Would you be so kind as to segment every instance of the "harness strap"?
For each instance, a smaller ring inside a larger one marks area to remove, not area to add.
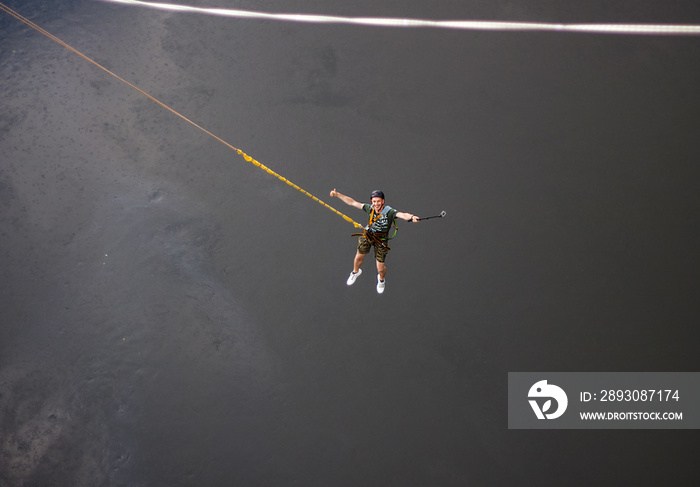
[[[379,218],[382,214],[381,212],[376,213],[376,216],[373,215],[375,215],[375,211],[373,207],[370,214],[369,222],[368,226],[372,226]]]
[[[359,233],[351,234],[351,236],[355,237],[359,237],[363,236],[371,242],[381,246],[390,251],[390,247],[386,245],[386,244],[381,238],[381,234],[378,234],[365,230],[364,229],[363,233]]]
[[[385,243],[396,235],[396,230],[392,237],[388,237],[388,232],[385,233],[381,232],[373,232],[368,229],[383,215],[384,206],[381,211],[376,213],[372,206],[369,219],[369,223],[362,233],[351,234],[351,236],[363,236],[371,242],[390,250],[390,247]],[[398,228],[394,222],[393,226],[398,230]]]
[[[391,226],[395,227],[393,235],[389,238],[389,232],[385,233],[386,234],[378,233],[381,237],[386,237],[386,241],[393,239],[396,235],[398,231],[398,226],[396,223],[396,218],[393,218]],[[382,212],[377,213],[376,217],[373,218],[374,213],[374,209],[373,207],[371,212],[368,227],[371,227],[373,223],[377,221],[382,214]]]

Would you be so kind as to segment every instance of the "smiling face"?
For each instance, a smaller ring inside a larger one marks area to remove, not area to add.
[[[371,200],[371,204],[374,209],[375,212],[380,212],[384,205],[384,199],[379,197],[373,197]]]

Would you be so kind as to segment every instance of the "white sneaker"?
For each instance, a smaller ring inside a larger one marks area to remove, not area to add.
[[[376,289],[377,291],[377,293],[381,294],[384,292],[385,288],[385,280],[380,280],[380,277],[381,276],[377,275],[377,281],[378,281]]]
[[[347,280],[346,284],[349,286],[353,284],[354,284],[355,280],[361,275],[362,271],[362,269],[359,269],[357,273],[353,272],[351,272],[351,273]]]

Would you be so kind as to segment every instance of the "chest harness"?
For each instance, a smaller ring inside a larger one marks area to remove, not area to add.
[[[350,235],[354,237],[364,236],[369,242],[383,247],[390,251],[390,247],[385,243],[387,242],[395,237],[398,231],[398,227],[396,224],[396,219],[394,217],[391,225],[394,229],[392,236],[388,237],[388,232],[376,232],[371,229],[372,225],[382,216],[387,216],[389,211],[390,211],[392,207],[384,206],[380,212],[375,212],[373,207],[370,213],[368,225],[364,228],[363,233],[355,233]]]

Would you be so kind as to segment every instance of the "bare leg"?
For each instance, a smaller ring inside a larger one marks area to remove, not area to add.
[[[385,263],[377,261],[376,262],[377,270],[380,280],[384,280],[387,271]]]
[[[354,259],[354,263],[353,272],[356,273],[358,272],[364,260],[364,258],[366,254],[362,254],[358,252],[357,252],[355,257]]]

